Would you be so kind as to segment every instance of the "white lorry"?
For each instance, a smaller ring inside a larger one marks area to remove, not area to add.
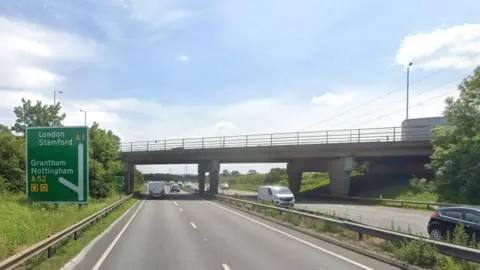
[[[165,183],[162,181],[151,181],[153,182],[149,182],[149,196],[153,198],[159,198],[157,197],[163,198],[165,194]]]

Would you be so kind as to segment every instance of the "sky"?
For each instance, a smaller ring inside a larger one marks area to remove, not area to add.
[[[95,121],[120,136],[123,142],[271,133],[401,126],[406,116],[406,68],[410,61],[410,118],[440,116],[444,108],[444,99],[449,96],[458,96],[457,86],[480,62],[480,0],[370,1],[344,0],[331,1],[311,0],[286,1],[222,0],[199,1],[187,0],[2,0],[0,7],[0,124],[14,125],[13,107],[20,105],[22,97],[53,104],[54,90],[63,92],[56,96],[67,116],[64,125],[83,125],[86,110],[88,126]],[[137,166],[144,173],[157,172],[195,173],[196,165],[177,166]],[[221,164],[222,169],[246,171],[253,168],[262,173],[285,164]]]

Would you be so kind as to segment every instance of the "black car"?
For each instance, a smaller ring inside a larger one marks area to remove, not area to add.
[[[452,236],[454,231],[457,224],[463,223],[465,231],[471,238],[475,234],[477,241],[480,241],[480,208],[472,207],[442,207],[437,209],[432,215],[428,224],[427,229],[431,239],[438,240],[445,240],[448,231]]]
[[[173,184],[171,187],[170,192],[180,192],[180,188],[178,184]]]

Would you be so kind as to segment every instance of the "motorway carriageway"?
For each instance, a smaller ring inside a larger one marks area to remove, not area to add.
[[[97,238],[63,269],[90,270],[146,269],[181,270],[193,269],[198,270],[248,270],[263,269],[287,270],[364,269],[377,269],[388,270],[397,268],[298,232],[225,206],[213,201],[207,201],[195,196],[181,192],[181,194],[168,194],[164,200],[149,200],[139,201],[102,236]]]
[[[345,218],[368,225],[390,230],[392,229],[392,224],[395,229],[400,228],[402,232],[407,232],[410,227],[410,232],[415,235],[420,235],[428,237],[427,227],[432,211],[428,211],[405,208],[382,206],[363,205],[339,201],[336,202],[312,198],[302,198],[297,200],[295,208],[303,209],[332,215],[334,212],[337,217]],[[237,194],[241,196],[247,196],[251,199],[256,199],[257,192],[248,191],[226,190],[219,190],[219,194],[230,195]]]

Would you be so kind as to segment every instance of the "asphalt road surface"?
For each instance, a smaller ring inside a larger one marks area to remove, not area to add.
[[[328,214],[334,214],[339,217],[345,218],[384,229],[393,229],[397,230],[423,236],[428,237],[427,225],[432,212],[405,208],[400,208],[383,206],[361,205],[353,203],[335,202],[318,199],[297,198],[297,202],[295,208],[305,209]],[[251,196],[252,200],[256,196],[256,192],[232,190],[219,190],[219,194],[232,195],[237,194],[243,196]]]
[[[70,269],[83,270],[116,270],[121,269],[206,270],[248,270],[263,269],[287,270],[296,269],[300,270],[333,269],[399,269],[378,261],[261,219],[226,207],[215,202],[202,200],[198,196],[182,193],[169,195],[167,199],[140,201],[100,239],[86,252],[82,252],[77,259],[78,263]]]

